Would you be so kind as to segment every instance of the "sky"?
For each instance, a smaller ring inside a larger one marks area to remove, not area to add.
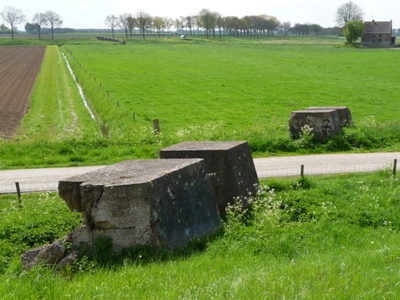
[[[6,0],[0,0],[0,11],[7,5],[21,10],[26,17],[27,22],[31,22],[35,13],[51,10],[60,15],[63,21],[62,27],[66,27],[78,29],[100,29],[107,28],[105,21],[107,16],[113,14],[118,15],[126,13],[136,14],[139,10],[144,11],[153,16],[176,18],[180,16],[196,15],[201,10],[205,8],[219,13],[223,16],[236,16],[240,18],[246,15],[258,15],[265,14],[275,16],[282,22],[290,21],[292,25],[296,23],[307,23],[318,24],[325,28],[335,26],[335,14],[338,7],[349,0],[247,0],[243,1],[221,0],[200,0],[196,1],[180,0],[152,0],[144,1],[122,0]],[[393,21],[393,28],[400,28],[400,0],[352,0],[364,10],[364,20]],[[16,25],[18,29],[23,30],[26,22]],[[0,24],[5,23],[0,19]]]

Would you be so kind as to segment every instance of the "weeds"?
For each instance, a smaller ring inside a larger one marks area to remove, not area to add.
[[[224,233],[207,240],[195,241],[183,249],[176,251],[161,250],[140,246],[125,250],[118,255],[110,254],[111,242],[106,239],[95,240],[96,248],[83,252],[80,258],[69,270],[59,273],[39,267],[29,271],[21,270],[16,249],[25,248],[21,240],[15,239],[13,243],[8,243],[12,236],[1,239],[0,247],[3,259],[7,259],[0,274],[0,298],[12,299],[41,298],[80,298],[84,299],[116,297],[120,299],[181,298],[185,295],[189,298],[210,299],[308,298],[313,299],[378,298],[382,293],[393,295],[392,299],[399,298],[398,285],[400,278],[396,271],[400,255],[398,248],[400,221],[397,210],[400,202],[399,181],[386,170],[369,174],[346,174],[331,176],[274,179],[263,181],[256,196],[247,200],[246,206],[238,199],[228,207]],[[30,208],[30,197],[34,203],[39,199],[40,218],[30,215],[30,225],[25,230],[34,230],[48,216],[54,216],[53,209],[60,211],[61,218],[67,223],[67,216],[52,200],[53,194],[24,195],[24,207],[20,209],[10,196],[1,196],[0,201],[2,224],[0,233],[21,222],[16,216],[27,218],[25,209]],[[51,227],[61,227],[58,219],[52,218]],[[66,233],[57,231],[58,238]],[[38,235],[34,235],[37,241],[42,241]]]

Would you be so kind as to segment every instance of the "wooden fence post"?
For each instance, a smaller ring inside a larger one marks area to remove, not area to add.
[[[154,132],[155,134],[159,134],[160,132],[159,120],[158,119],[154,119],[153,122],[154,128]]]
[[[17,193],[19,204],[21,204],[21,194],[19,182],[15,182]]]
[[[394,159],[393,172],[393,176],[396,176],[397,166],[397,159]]]
[[[301,165],[301,175],[300,173],[301,177],[304,177],[304,165]]]

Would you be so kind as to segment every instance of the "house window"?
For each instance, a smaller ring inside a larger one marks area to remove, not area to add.
[[[372,35],[372,43],[375,43],[375,35]]]
[[[378,42],[382,42],[382,34],[380,34],[378,38]]]

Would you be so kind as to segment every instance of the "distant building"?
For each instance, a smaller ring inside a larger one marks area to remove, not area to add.
[[[361,46],[372,47],[390,47],[395,45],[396,39],[393,35],[392,30],[392,21],[377,21],[373,20],[370,22],[364,22],[364,29],[361,41]]]

